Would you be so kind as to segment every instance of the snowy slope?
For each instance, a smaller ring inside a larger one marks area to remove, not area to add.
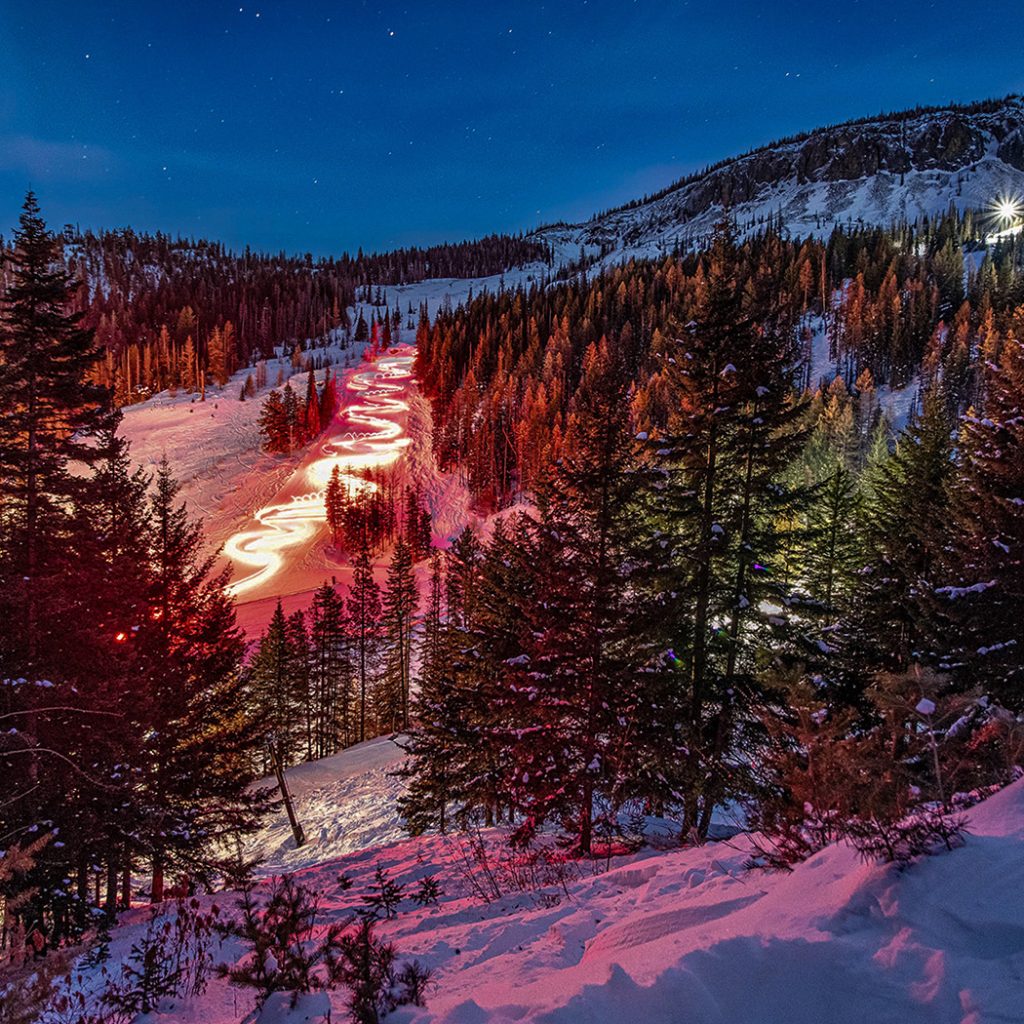
[[[132,459],[151,473],[165,456],[181,488],[180,496],[194,516],[202,520],[208,548],[213,551],[280,487],[302,456],[301,451],[285,458],[261,452],[258,420],[262,402],[282,374],[299,394],[304,394],[306,373],[294,373],[288,358],[267,359],[267,387],[250,400],[239,401],[239,391],[254,367],[241,368],[223,388],[207,387],[205,402],[196,393],[166,391],[123,409],[121,432],[130,443]],[[332,374],[359,363],[363,346],[340,347],[334,344],[309,352],[329,360]],[[325,370],[315,374],[322,383]]]
[[[252,367],[241,368],[223,389],[210,386],[203,404],[195,394],[162,392],[141,403],[125,407],[122,433],[130,442],[134,461],[151,471],[165,454],[182,487],[181,496],[203,521],[211,551],[216,549],[259,507],[271,498],[301,459],[302,451],[289,458],[260,454],[257,421],[263,396],[276,385],[280,371],[301,394],[305,388],[305,374],[292,375],[289,360],[283,358],[267,361],[268,385],[255,400],[239,402],[238,393]],[[510,270],[507,274],[465,279],[433,279],[406,285],[383,285],[381,291],[387,305],[379,307],[361,301],[348,311],[353,324],[360,314],[368,321],[398,307],[407,318],[396,341],[411,342],[421,303],[425,305],[432,320],[442,308],[453,308],[484,292],[530,286],[543,278],[547,268],[540,263]],[[330,359],[332,373],[359,364],[363,346],[351,345],[345,350],[335,344],[310,351]],[[450,498],[437,493],[438,505],[444,505],[440,532],[449,533],[461,526]],[[429,408],[417,408],[419,420],[429,416]],[[422,481],[437,489],[436,479]],[[422,457],[418,473],[425,473]]]
[[[354,851],[396,841],[405,836],[396,811],[396,800],[403,787],[401,781],[390,774],[401,764],[405,755],[390,737],[380,737],[349,748],[334,756],[290,768],[286,774],[286,783],[307,838],[306,846],[296,850],[291,828],[282,807],[246,847],[246,856],[260,859],[259,873],[265,875],[295,870],[332,859]],[[271,777],[256,784],[260,786],[276,786]]]
[[[435,970],[435,984],[426,1010],[402,1009],[390,1021],[457,1024],[507,1024],[526,1021],[566,1024],[825,1024],[938,1024],[1024,1021],[1024,779],[970,811],[970,835],[964,848],[904,868],[862,863],[853,851],[841,845],[824,850],[785,876],[746,871],[749,846],[745,837],[700,848],[644,851],[606,863],[569,865],[562,879],[534,892],[512,891],[488,903],[473,896],[465,842],[457,836],[401,839],[393,804],[395,749],[388,740],[375,740],[318,764],[292,769],[288,775],[313,843],[289,856],[275,823],[259,841],[270,858],[264,870],[296,869],[298,880],[322,894],[325,923],[346,919],[363,904],[378,865],[407,887],[429,874],[437,877],[444,890],[439,906],[423,908],[406,899],[396,919],[379,924],[379,933],[395,943],[402,957],[415,957]],[[215,980],[204,996],[164,1007],[160,1021],[224,1024],[240,1020],[250,1007],[247,995]],[[283,1022],[310,1020],[343,1020],[344,993],[335,992],[306,999],[290,1014],[279,1008],[263,1018]],[[141,931],[146,915],[138,909],[114,935],[113,954],[122,957]],[[350,838],[316,841],[315,831],[321,824]],[[242,954],[236,946],[224,946],[216,957],[231,962]],[[338,886],[340,872],[353,880],[350,890]],[[83,987],[96,983],[96,975],[86,972]],[[230,895],[219,894],[220,907],[231,905]],[[341,841],[352,851],[335,858]]]
[[[561,260],[577,258],[581,249],[608,262],[634,257],[655,257],[706,238],[727,206],[743,230],[778,216],[793,234],[828,234],[837,223],[860,222],[887,225],[899,220],[942,213],[951,206],[986,210],[998,196],[1024,196],[1024,105],[1015,97],[975,109],[954,107],[912,115],[885,116],[816,130],[796,139],[756,149],[670,187],[657,197],[596,216],[581,224],[540,228],[534,236],[552,245]]]

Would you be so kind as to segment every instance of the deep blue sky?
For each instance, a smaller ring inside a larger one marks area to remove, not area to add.
[[[584,216],[664,185],[690,170],[782,135],[885,109],[1024,92],[1024,17],[1019,0],[920,3],[901,0],[688,3],[669,0],[548,0],[544,3],[455,0],[443,3],[278,0],[89,2],[72,0],[0,0],[0,232],[13,226],[26,186],[35,187],[49,223],[151,229],[222,239],[230,245],[327,253],[469,237]]]

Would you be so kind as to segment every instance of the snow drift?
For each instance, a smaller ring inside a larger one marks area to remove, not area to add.
[[[407,1023],[506,1024],[513,1022],[643,1024],[853,1024],[868,1021],[931,1024],[1024,1021],[1020,979],[1024,974],[1024,779],[972,809],[965,846],[904,867],[863,863],[852,849],[840,845],[823,850],[787,875],[747,871],[750,843],[743,837],[698,848],[644,851],[606,863],[569,864],[558,882],[536,891],[510,890],[486,903],[474,895],[465,839],[456,835],[401,839],[394,801],[402,783],[391,775],[402,754],[389,739],[377,739],[319,763],[297,767],[288,774],[311,842],[300,851],[290,850],[282,814],[256,841],[268,871],[293,870],[302,883],[322,894],[323,924],[346,919],[363,906],[378,867],[410,891],[427,874],[438,878],[444,894],[437,906],[421,907],[406,899],[394,920],[380,922],[379,934],[436,972],[427,1009],[403,1008],[388,1019]],[[241,1019],[252,1004],[249,996],[215,980],[202,997],[164,1007],[160,1020],[227,1024]],[[293,1012],[276,1002],[263,1012],[283,1021],[344,1019],[345,993],[338,991],[303,1000]],[[115,934],[112,953],[123,957],[144,926],[145,911],[135,910]],[[241,954],[227,945],[218,954],[221,961]],[[203,899],[229,906],[229,893]]]

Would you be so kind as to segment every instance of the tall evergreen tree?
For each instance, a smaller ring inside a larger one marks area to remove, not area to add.
[[[305,645],[298,646],[295,623],[286,617],[279,599],[267,628],[261,639],[250,668],[250,688],[278,764],[285,766],[295,763],[305,744],[305,705],[301,663],[306,657]]]
[[[706,836],[714,806],[752,784],[736,748],[752,749],[759,689],[759,652],[777,643],[787,628],[786,615],[766,611],[772,602],[785,607],[789,597],[771,573],[785,539],[780,523],[790,518],[804,496],[784,484],[784,473],[803,444],[802,407],[793,398],[797,357],[794,326],[769,260],[752,268],[735,245],[729,226],[721,226],[699,271],[692,309],[676,320],[672,338],[659,353],[659,384],[668,402],[667,423],[650,441],[652,470],[648,517],[653,614],[666,624],[663,639],[669,669],[681,694],[678,742],[687,750],[674,772],[684,808],[684,831]]]
[[[252,712],[241,671],[245,642],[236,625],[233,603],[225,591],[229,572],[214,573],[215,556],[203,557],[201,527],[188,519],[184,504],[176,504],[177,486],[165,461],[159,468],[151,501],[151,537],[148,561],[152,576],[146,621],[138,629],[148,726],[142,752],[139,793],[149,819],[138,840],[152,860],[154,899],[159,899],[163,873],[168,866],[177,866],[208,877],[217,842],[254,829],[258,823],[262,798],[247,791],[256,767],[253,754],[263,735],[259,718]]]
[[[862,681],[854,684],[854,691],[862,688],[868,674],[878,671],[901,672],[927,653],[930,607],[947,518],[947,485],[953,467],[951,429],[945,397],[938,386],[925,393],[921,409],[898,438],[893,452],[868,465],[862,528],[864,551],[869,561],[859,571],[848,620],[843,627],[844,660]]]
[[[586,352],[581,383],[572,403],[562,457],[540,489],[540,515],[530,526],[526,550],[519,552],[518,566],[533,580],[516,612],[521,622],[522,653],[513,657],[497,687],[494,736],[506,744],[512,768],[508,784],[515,806],[525,817],[525,832],[552,818],[569,827],[582,854],[591,853],[596,800],[610,816],[636,789],[646,761],[643,743],[653,741],[651,696],[643,686],[653,653],[639,589],[631,575],[631,543],[637,509],[633,435],[630,430],[627,399],[628,375],[604,339]]]
[[[341,541],[345,528],[348,499],[345,486],[341,482],[339,465],[334,465],[324,494],[325,514],[326,520],[332,536],[332,545],[337,548]]]
[[[377,675],[380,646],[381,601],[379,588],[374,578],[369,549],[364,542],[353,562],[353,579],[347,601],[346,608],[353,648],[353,658],[358,690],[358,741],[363,742],[367,737],[368,698]]]
[[[803,575],[811,596],[822,604],[827,614],[834,620],[838,608],[844,606],[854,586],[856,569],[859,568],[862,551],[857,528],[859,502],[853,476],[839,463],[815,495],[809,509],[806,542],[801,553],[805,561]]]
[[[287,411],[280,393],[275,390],[269,393],[261,408],[258,424],[264,447],[267,451],[277,453],[288,453],[291,449],[291,437]]]
[[[309,612],[310,660],[310,712],[313,724],[313,756],[319,758],[328,756],[352,742],[354,731],[354,683],[350,641],[346,629],[344,602],[332,583],[325,583],[316,592]]]
[[[28,193],[13,241],[9,279],[0,308],[0,481],[4,493],[0,503],[0,602],[6,606],[4,619],[16,628],[7,631],[8,670],[34,679],[43,668],[45,644],[64,630],[59,611],[49,622],[45,610],[58,582],[62,547],[76,527],[69,509],[81,485],[71,469],[76,464],[89,467],[97,457],[91,440],[99,429],[109,396],[105,390],[89,383],[89,375],[99,357],[90,333],[80,327],[81,315],[65,312],[74,287],[61,262],[58,242],[47,229],[33,193]]]
[[[998,362],[987,366],[984,385],[984,405],[980,414],[970,410],[964,420],[959,441],[957,465],[951,484],[951,528],[941,556],[941,570],[935,574],[938,621],[936,641],[945,667],[967,686],[981,685],[1013,710],[1024,709],[1024,629],[1020,620],[1024,602],[1024,342],[1012,335],[1004,341]]]
[[[456,646],[453,625],[446,624],[444,613],[445,563],[440,552],[435,552],[431,561],[430,588],[425,612],[422,653],[417,690],[411,701],[412,723],[403,747],[409,755],[401,773],[409,779],[407,790],[399,800],[399,810],[410,832],[418,834],[435,825],[444,833],[449,825],[448,805],[460,796],[459,784],[465,779],[459,768],[466,748],[465,731],[467,719],[464,696],[451,669]]]
[[[307,378],[307,387],[302,420],[303,418],[302,428],[304,437],[308,440],[316,437],[320,434],[322,427],[320,411],[320,401],[317,391],[314,370],[310,368]]]
[[[412,642],[418,602],[418,595],[410,548],[404,537],[400,536],[394,547],[388,571],[383,601],[383,638],[386,654],[378,701],[379,720],[393,732],[406,729],[408,725],[412,651]]]

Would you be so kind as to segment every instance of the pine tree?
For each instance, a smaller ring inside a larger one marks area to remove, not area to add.
[[[11,836],[58,826],[66,835],[41,854],[32,879],[41,886],[33,914],[51,913],[54,938],[82,920],[85,860],[103,841],[102,800],[119,787],[110,783],[110,768],[133,741],[120,742],[111,727],[119,710],[116,683],[125,663],[110,664],[115,635],[99,629],[93,615],[106,625],[139,593],[135,572],[121,561],[106,567],[102,547],[117,541],[99,535],[109,524],[93,521],[91,507],[98,487],[89,468],[107,466],[115,420],[107,416],[108,392],[89,382],[98,361],[91,334],[80,327],[80,315],[66,313],[75,288],[63,268],[59,244],[46,228],[33,195],[29,192],[9,254],[0,317],[0,622],[0,707],[7,720],[0,748],[0,769],[6,796],[0,803],[0,831]],[[122,603],[115,590],[117,579],[134,581]],[[103,575],[83,582],[87,565]],[[101,652],[97,664],[88,663],[84,651]],[[94,752],[89,743],[96,738],[110,739]],[[96,605],[88,603],[94,581]]]
[[[374,579],[368,546],[364,542],[353,562],[353,579],[346,605],[353,646],[353,657],[358,689],[358,742],[364,742],[367,736],[368,697],[372,690],[377,671],[380,646],[381,601],[379,587]]]
[[[843,605],[853,589],[856,570],[859,566],[862,553],[858,531],[859,502],[853,477],[842,465],[838,465],[815,496],[809,510],[806,542],[803,553],[805,566],[804,573],[808,589],[812,597],[821,603],[828,615],[834,615],[838,606]]]
[[[926,392],[921,409],[898,438],[894,452],[869,465],[862,529],[864,551],[869,561],[860,571],[842,638],[850,671],[862,681],[853,688],[862,690],[867,675],[874,671],[902,672],[926,653],[930,597],[938,568],[947,507],[947,485],[952,469],[951,430],[946,401],[940,387]]]
[[[127,442],[117,434],[121,413],[111,414],[96,440],[98,459],[75,508],[85,535],[65,573],[68,621],[89,625],[65,631],[59,656],[65,672],[75,683],[75,703],[88,711],[77,724],[45,742],[59,747],[74,764],[87,764],[95,785],[82,778],[62,778],[64,770],[49,771],[60,791],[62,847],[75,861],[77,927],[85,928],[88,901],[87,866],[107,864],[107,907],[111,912],[116,902],[116,874],[122,867],[121,850],[145,817],[133,796],[133,771],[125,767],[141,764],[141,739],[148,727],[150,705],[145,687],[146,649],[139,633],[148,626],[146,613],[151,595],[152,576],[145,555],[153,542],[148,489],[152,478],[140,468],[133,468]]]
[[[409,756],[401,772],[409,781],[407,791],[399,800],[399,809],[408,830],[416,835],[435,825],[444,833],[448,828],[448,805],[461,795],[460,784],[464,779],[461,764],[463,755],[472,742],[466,734],[467,718],[465,697],[452,672],[452,663],[457,650],[456,630],[450,608],[448,625],[444,622],[445,563],[440,552],[435,552],[431,560],[430,588],[424,619],[422,655],[417,690],[411,701],[412,721],[404,747]]]
[[[317,391],[314,372],[311,367],[307,379],[307,389],[304,407],[303,420],[303,435],[307,441],[316,437],[320,434],[322,427],[320,415],[320,401]]]
[[[228,367],[228,353],[225,339],[220,328],[215,326],[210,335],[207,342],[207,360],[209,372],[212,379],[221,387],[227,384],[229,378]]]
[[[637,509],[633,437],[629,427],[627,396],[628,377],[605,340],[585,353],[582,381],[574,396],[562,456],[540,489],[540,516],[532,523],[516,564],[531,580],[516,611],[522,626],[522,653],[514,656],[497,690],[494,735],[504,743],[512,769],[507,783],[517,809],[526,816],[526,832],[553,818],[570,828],[581,854],[591,853],[596,799],[613,815],[627,795],[635,795],[645,741],[652,740],[650,695],[644,691],[645,669],[653,659],[650,636],[645,634],[639,588],[630,576],[631,542]]]
[[[369,337],[369,330],[361,309],[357,320],[354,335],[354,340],[357,344],[368,341]]]
[[[269,624],[261,639],[250,669],[249,686],[257,706],[257,711],[273,747],[274,757],[281,766],[295,764],[305,743],[305,693],[302,664],[306,656],[306,646],[297,635],[297,623],[285,616],[279,599]]]
[[[181,360],[181,384],[186,391],[194,391],[197,385],[196,358],[195,346],[190,333],[183,342]]]
[[[385,667],[381,682],[379,702],[379,720],[389,725],[390,731],[395,732],[408,728],[412,645],[418,597],[410,548],[401,535],[395,545],[388,571],[383,603],[383,640],[385,648]]]
[[[325,375],[324,385],[321,391],[320,398],[319,421],[322,428],[328,426],[338,412],[339,402],[336,379],[328,370]]]
[[[334,465],[324,496],[325,510],[325,516],[332,535],[332,544],[335,548],[339,548],[345,528],[348,500],[345,486],[341,482],[339,465]]]
[[[784,474],[805,440],[799,425],[805,411],[793,398],[797,358],[792,312],[781,302],[771,260],[750,269],[726,226],[720,226],[698,273],[692,309],[683,308],[674,326],[674,337],[659,354],[659,385],[669,398],[667,422],[649,441],[652,468],[646,525],[651,614],[664,623],[665,670],[672,676],[679,696],[679,728],[675,741],[686,753],[663,768],[683,798],[684,832],[706,836],[714,806],[754,783],[732,756],[734,748],[754,749],[760,691],[756,674],[761,650],[781,643],[788,632],[787,615],[767,611],[772,604],[785,608],[791,600],[777,567],[787,536],[782,524],[790,521],[807,496],[785,484]]]
[[[71,471],[73,464],[91,466],[97,455],[90,441],[99,427],[108,394],[87,380],[99,357],[89,332],[80,327],[81,314],[66,314],[73,286],[60,261],[57,241],[46,228],[33,193],[27,196],[13,242],[9,282],[3,296],[0,326],[0,480],[4,492],[0,509],[0,578],[4,618],[13,629],[7,631],[7,670],[14,676],[36,677],[42,666],[42,646],[64,629],[60,621],[46,622],[47,593],[60,585],[58,576],[61,547],[75,527],[68,507],[80,486]]]
[[[326,583],[315,594],[310,610],[310,704],[313,721],[313,738],[314,756],[320,758],[328,756],[352,742],[354,719],[354,685],[350,644],[345,626],[344,603],[332,584]]]
[[[258,423],[265,450],[276,453],[288,453],[291,449],[291,438],[287,412],[281,394],[276,390],[269,393],[261,409]]]
[[[310,646],[304,613],[300,608],[287,617],[286,628],[287,645],[291,656],[291,675],[293,696],[298,716],[300,733],[298,745],[307,761],[313,758],[312,723],[312,709],[310,697],[310,668],[309,664]]]
[[[215,556],[203,557],[201,527],[189,520],[184,505],[176,504],[177,486],[165,461],[159,468],[151,501],[151,538],[148,561],[152,575],[147,621],[139,629],[142,699],[146,702],[146,729],[138,791],[149,818],[137,841],[152,859],[154,895],[158,900],[162,873],[173,865],[205,877],[213,867],[217,842],[255,829],[263,806],[262,796],[247,792],[254,775],[254,753],[262,735],[259,722],[250,709],[240,668],[246,644],[236,625],[233,604],[225,592],[227,572],[213,573]]]
[[[998,363],[988,365],[984,385],[984,405],[980,415],[970,410],[962,424],[955,475],[951,481],[951,528],[941,556],[941,571],[935,574],[937,605],[936,644],[942,654],[943,666],[967,686],[980,685],[1014,710],[1024,708],[1024,666],[1021,612],[1024,607],[1024,353],[1024,342],[1011,335],[1004,340]]]

